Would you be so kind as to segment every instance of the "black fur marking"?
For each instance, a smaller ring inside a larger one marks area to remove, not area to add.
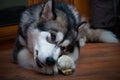
[[[68,8],[68,5],[66,3],[62,3],[62,2],[55,2],[54,6],[55,6],[55,8],[56,8],[64,12],[64,13],[66,13],[67,16],[67,18],[71,18],[73,20],[73,24],[75,26],[76,25],[76,20],[73,14],[72,14],[72,11]],[[68,22],[70,22],[68,21]],[[68,19],[69,20],[69,19]]]
[[[23,49],[23,47],[20,43],[18,39],[20,38],[17,37],[15,44],[15,46],[13,50],[13,62],[16,63],[17,63],[17,59],[19,58],[17,58],[19,51]]]
[[[13,62],[16,63],[17,63],[17,58],[19,51],[23,49],[24,46],[20,44],[19,37],[20,35],[27,44],[26,36],[24,35],[21,27],[19,27],[18,32],[17,39],[16,37],[15,45],[13,51]]]
[[[86,24],[88,22],[86,21],[81,21],[83,22],[79,22],[77,26],[75,27],[77,27],[76,30],[78,30],[78,26],[79,28],[82,24]]]
[[[45,28],[44,23],[41,22],[37,24],[37,28],[41,31],[49,31],[47,30],[49,29]]]
[[[45,25],[45,22],[40,22],[37,24],[37,28],[41,31],[47,31],[52,32],[50,31],[57,32],[58,32],[58,30],[54,28],[50,28],[49,30],[49,27],[45,27],[44,23]]]
[[[66,50],[72,53],[74,49],[75,45],[79,48],[79,46],[75,44],[78,44],[77,41],[73,41],[67,48],[66,46]]]
[[[36,55],[38,56],[38,52],[39,53],[37,49],[36,51]]]
[[[22,38],[26,41],[25,35],[24,35],[21,27],[20,26],[18,30],[19,36],[20,34]]]
[[[29,19],[29,23],[25,24],[24,29],[25,27],[25,31],[23,32],[27,33],[28,28],[30,27],[33,22],[34,24],[34,20],[31,19],[31,22]]]
[[[75,46],[79,47],[77,48],[80,49],[79,42],[77,41],[72,41],[74,42],[70,42],[72,43],[66,47],[61,47],[62,53],[67,52],[68,52],[72,53],[74,50]],[[79,51],[80,53],[80,50]]]
[[[42,63],[41,62],[38,58],[36,58],[36,62],[39,68],[40,68],[44,67],[42,65],[44,64]]]

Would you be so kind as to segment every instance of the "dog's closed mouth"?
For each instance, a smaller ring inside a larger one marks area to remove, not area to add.
[[[38,67],[42,68],[44,64],[37,58],[36,59],[36,63],[38,66]]]

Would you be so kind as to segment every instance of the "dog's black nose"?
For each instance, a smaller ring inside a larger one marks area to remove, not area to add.
[[[47,57],[46,60],[46,64],[50,66],[54,65],[56,61],[52,58],[54,57]]]

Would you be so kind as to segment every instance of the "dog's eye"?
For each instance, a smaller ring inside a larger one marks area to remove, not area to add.
[[[55,42],[56,38],[56,35],[53,33],[51,33],[51,41],[54,42]]]
[[[50,43],[56,43],[56,35],[54,33],[50,33],[51,37],[47,37],[47,41]]]
[[[63,52],[66,48],[64,47],[60,47]]]
[[[38,50],[36,50],[36,55],[38,55]]]

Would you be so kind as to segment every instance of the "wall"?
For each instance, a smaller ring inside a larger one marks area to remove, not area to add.
[[[90,3],[90,0],[55,0],[56,1],[66,2],[66,3],[69,3],[75,6],[78,11],[80,13],[80,15],[85,16],[88,21],[90,19],[90,4],[89,4]],[[33,5],[33,4],[36,4],[44,1],[43,0],[28,0],[28,5]],[[44,0],[45,1],[45,0]],[[46,0],[47,1],[47,0]]]
[[[27,5],[27,0],[0,0],[0,9],[2,9],[15,6]]]

